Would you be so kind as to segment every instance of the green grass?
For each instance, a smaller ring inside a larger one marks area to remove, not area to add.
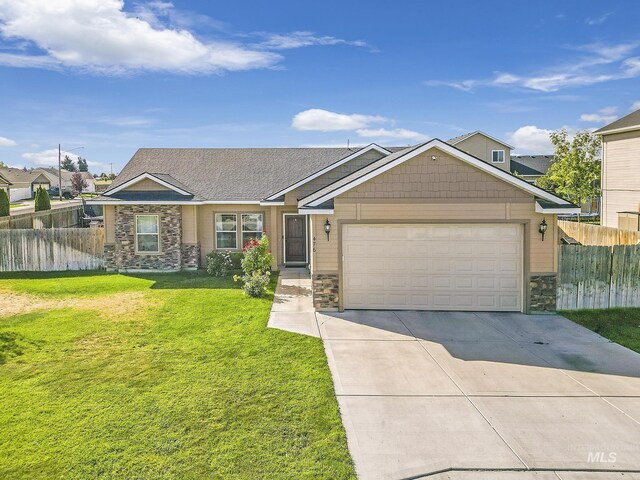
[[[600,310],[562,311],[561,314],[575,322],[588,328],[604,337],[639,353],[640,353],[640,308],[613,308],[615,309]]]
[[[0,314],[0,478],[91,478],[164,479],[355,478],[321,341],[315,338],[265,328],[273,298],[247,299],[231,279],[215,279],[201,273],[139,275],[76,273],[61,274],[17,274],[0,276],[0,301],[23,302],[38,309],[8,316]]]
[[[15,204],[10,204],[10,209],[12,208],[16,208],[25,206],[24,204],[18,203],[13,203]]]

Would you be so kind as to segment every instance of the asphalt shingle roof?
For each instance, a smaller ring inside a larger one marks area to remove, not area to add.
[[[23,183],[31,184],[42,175],[44,180],[48,181],[48,180],[41,171],[36,170],[30,171],[25,171],[21,169],[11,168],[2,168],[0,171],[0,175],[1,175],[12,184],[25,184]]]
[[[360,148],[343,148],[142,148],[138,150],[112,184],[109,190],[146,172],[156,176],[169,175],[162,179],[193,194],[193,201],[257,201],[277,192],[351,154]]]
[[[640,109],[635,111],[605,126],[600,129],[595,131],[596,134],[606,133],[614,130],[630,128],[636,127],[640,130]]]
[[[546,173],[554,158],[554,155],[512,155],[510,159],[510,170],[512,174],[516,172],[520,175],[528,175],[532,176],[539,175],[543,175]]]

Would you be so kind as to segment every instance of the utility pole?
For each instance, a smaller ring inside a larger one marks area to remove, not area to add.
[[[62,196],[61,175],[61,144],[59,144],[58,147],[58,170],[59,190],[59,200],[62,201]]]

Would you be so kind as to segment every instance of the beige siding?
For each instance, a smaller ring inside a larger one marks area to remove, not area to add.
[[[194,244],[198,242],[197,219],[197,206],[193,205],[184,205],[182,208],[182,243],[187,244]]]
[[[104,223],[105,235],[105,243],[115,243],[115,206],[108,205],[104,205],[103,210]]]
[[[508,147],[497,142],[481,134],[476,134],[460,142],[454,146],[493,165],[506,171],[510,171],[510,157],[511,151]],[[505,163],[492,163],[492,150],[505,150]]]
[[[290,192],[285,195],[285,204],[290,205],[297,205],[297,201],[314,192],[368,165],[383,157],[383,155],[377,151],[371,150],[330,171]]]
[[[122,190],[131,191],[161,191],[170,190],[169,188],[162,185],[148,178],[142,180]]]
[[[429,150],[343,194],[342,197],[350,199],[383,198],[442,198],[457,199],[466,198],[487,199],[491,198],[510,199],[521,199],[530,198],[529,194],[491,175],[446,154],[435,148]],[[432,161],[434,155],[438,158]]]
[[[197,207],[197,227],[198,237],[201,247],[201,259],[204,265],[206,255],[215,249],[215,213],[234,213],[238,215],[238,230],[237,241],[238,247],[237,251],[241,251],[241,235],[240,231],[241,225],[240,215],[243,213],[263,213],[264,227],[271,241],[271,247],[274,253],[280,250],[277,226],[274,233],[272,216],[270,209],[276,207],[264,207],[257,205],[202,205]]]
[[[640,131],[603,136],[602,198],[602,225],[612,227],[618,227],[618,212],[629,211],[638,211],[640,207]]]

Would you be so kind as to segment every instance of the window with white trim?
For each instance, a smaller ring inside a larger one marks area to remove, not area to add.
[[[505,161],[505,151],[503,150],[492,150],[492,162],[495,163],[504,163]]]
[[[241,217],[242,245],[244,246],[247,242],[253,238],[260,240],[263,234],[263,214],[259,213],[253,213],[251,214],[242,214]]]
[[[135,219],[136,227],[136,253],[159,253],[160,249],[159,240],[159,215],[136,215]]]
[[[237,249],[237,214],[220,213],[215,215],[216,248],[217,249]]]

